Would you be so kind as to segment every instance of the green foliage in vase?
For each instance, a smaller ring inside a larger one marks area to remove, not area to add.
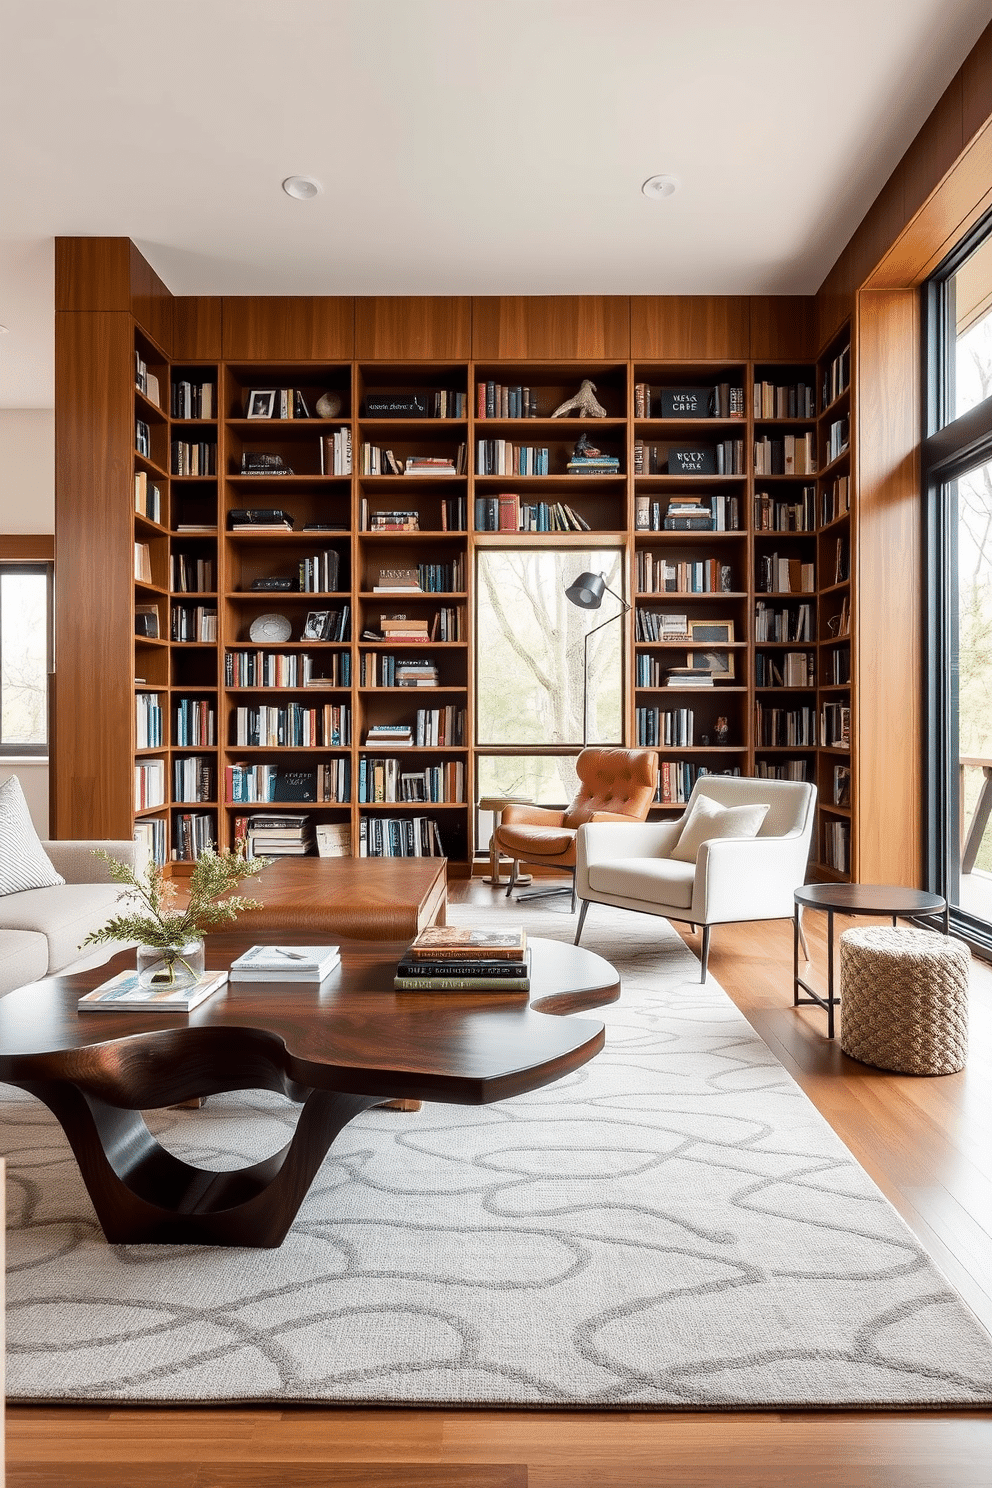
[[[105,862],[114,881],[124,888],[119,900],[129,907],[112,917],[104,926],[88,935],[81,946],[119,941],[133,941],[155,947],[181,946],[217,927],[234,922],[241,911],[260,907],[260,902],[231,893],[243,880],[259,873],[271,861],[264,858],[246,859],[240,846],[236,852],[218,854],[208,848],[201,853],[188,883],[188,901],[183,905],[175,880],[165,878],[161,866],[151,861],[140,875],[102,849],[93,854]]]

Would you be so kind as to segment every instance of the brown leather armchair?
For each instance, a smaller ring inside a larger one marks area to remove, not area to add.
[[[531,805],[513,804],[505,806],[495,837],[499,851],[513,860],[507,898],[514,891],[519,862],[568,870],[572,878],[572,913],[576,908],[575,877],[577,828],[590,821],[644,822],[655,795],[659,759],[653,749],[585,748],[575,760],[580,789],[566,811],[554,810]],[[566,888],[533,892],[537,893],[569,892]]]

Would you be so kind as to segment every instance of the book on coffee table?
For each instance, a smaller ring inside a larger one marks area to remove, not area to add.
[[[224,971],[205,972],[195,984],[179,988],[139,986],[137,971],[123,971],[79,999],[78,1011],[165,1011],[188,1012],[204,1001],[228,981],[228,973]]]
[[[340,963],[339,946],[291,946],[263,945],[252,947],[230,964],[230,980],[243,982],[285,981],[319,983]]]
[[[526,951],[526,931],[521,927],[512,926],[499,930],[444,926],[433,926],[422,931],[408,949],[406,956],[413,959],[452,959],[475,960],[481,958],[522,962]]]
[[[406,992],[471,992],[495,995],[527,995],[530,990],[530,954],[528,950],[521,961],[500,960],[491,958],[419,960],[407,954],[398,964],[394,981],[394,990]]]

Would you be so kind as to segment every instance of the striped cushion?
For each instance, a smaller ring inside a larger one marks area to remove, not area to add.
[[[60,885],[66,881],[56,871],[44,850],[32,822],[19,780],[13,775],[0,788],[0,897],[26,890]]]

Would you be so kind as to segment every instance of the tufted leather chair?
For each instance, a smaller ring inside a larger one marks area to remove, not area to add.
[[[572,874],[572,912],[577,907],[574,880],[576,860],[576,836],[579,827],[588,822],[644,822],[655,796],[659,758],[654,750],[599,747],[584,749],[575,762],[580,789],[566,811],[554,810],[532,805],[507,804],[495,836],[499,851],[513,860],[507,898],[514,891],[519,862],[563,869]]]

